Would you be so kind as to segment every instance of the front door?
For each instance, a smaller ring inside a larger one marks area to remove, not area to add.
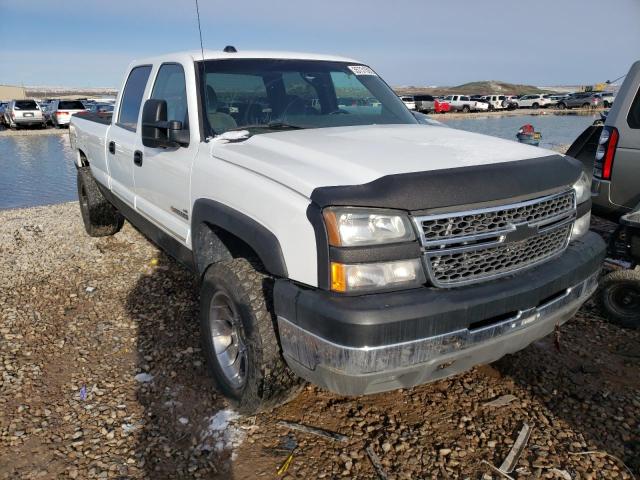
[[[192,130],[191,139],[188,146],[164,148],[155,148],[140,146],[141,161],[134,166],[134,176],[136,187],[136,209],[143,215],[155,223],[161,225],[170,234],[184,244],[188,244],[190,209],[190,175],[191,165],[199,147],[197,123],[197,116],[193,116],[193,124],[194,128],[190,128],[189,111],[186,90],[186,81],[184,69],[179,63],[165,63],[158,68],[150,98],[167,101],[167,120],[182,122],[183,129]]]

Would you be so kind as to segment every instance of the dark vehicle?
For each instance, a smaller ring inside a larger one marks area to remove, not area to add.
[[[85,105],[87,110],[92,113],[104,114],[105,113],[112,113],[115,107],[111,104],[101,103],[89,103]]]
[[[428,112],[441,113],[450,110],[444,107],[444,102],[442,102],[436,98],[430,95],[417,95],[412,98],[414,98],[415,106],[415,110],[419,112]]]
[[[611,321],[624,327],[636,329],[640,328],[640,204],[633,211],[622,216],[620,220],[620,225],[610,240],[608,252],[609,256],[629,263],[630,268],[617,270],[610,273],[603,279],[602,284],[601,296],[603,305]]]
[[[7,102],[0,102],[0,125],[4,125],[5,123],[4,115],[6,108],[8,104]]]

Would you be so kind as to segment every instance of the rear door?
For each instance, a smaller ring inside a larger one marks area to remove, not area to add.
[[[190,209],[190,172],[192,163],[199,147],[199,131],[197,127],[197,115],[190,115],[190,110],[197,114],[194,98],[194,108],[189,109],[186,84],[187,80],[183,66],[177,63],[163,63],[157,71],[151,92],[150,98],[167,101],[167,117],[169,121],[176,120],[182,122],[184,130],[190,130],[190,141],[188,147],[153,148],[140,145],[142,161],[134,166],[134,177],[136,188],[136,209],[144,216],[164,229],[182,243],[187,244],[188,240]],[[195,83],[195,78],[189,78],[189,81]]]
[[[107,146],[107,159],[110,176],[110,188],[114,193],[128,204],[133,207],[135,203],[135,188],[133,172],[134,163],[134,151],[139,147],[139,117],[141,110],[141,105],[152,68],[150,65],[136,66],[130,72],[121,95],[114,121],[108,132],[106,140]]]

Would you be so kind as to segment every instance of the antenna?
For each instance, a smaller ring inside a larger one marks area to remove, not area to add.
[[[201,86],[204,96],[204,115],[201,116],[203,120],[209,127],[209,135],[215,135],[211,126],[208,119],[208,112],[207,110],[209,105],[207,92],[207,88],[205,74],[205,60],[203,47],[202,34],[200,19],[198,0],[195,0],[198,26],[200,42],[202,59],[201,78],[202,85]],[[204,138],[206,143],[210,137]]]
[[[200,42],[202,58],[202,59],[204,63],[204,55],[203,48],[202,33],[200,20],[199,9],[198,0],[195,0],[197,17],[199,33]]]

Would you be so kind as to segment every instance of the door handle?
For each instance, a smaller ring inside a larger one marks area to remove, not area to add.
[[[115,154],[116,150],[116,146],[114,141],[110,141],[108,145],[108,149],[109,153],[114,154]]]
[[[137,166],[142,166],[143,159],[143,155],[141,151],[137,150],[134,153],[134,164]]]

